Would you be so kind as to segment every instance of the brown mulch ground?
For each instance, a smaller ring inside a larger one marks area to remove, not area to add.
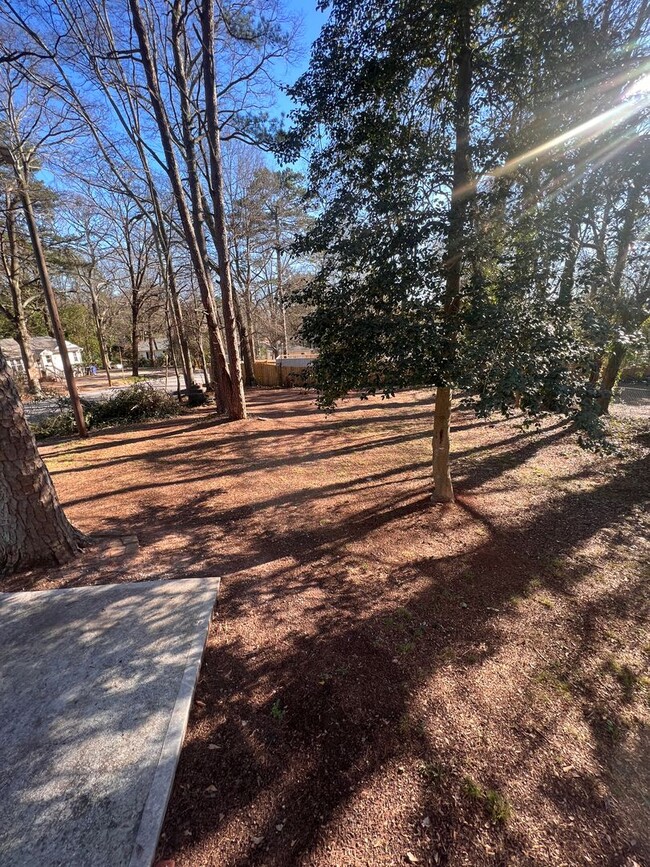
[[[207,411],[43,448],[68,515],[88,533],[137,534],[139,551],[117,557],[95,547],[69,568],[13,579],[3,589],[212,574],[223,576],[218,615],[213,625],[159,853],[180,867],[264,865],[623,865],[650,865],[650,728],[647,501],[650,440],[647,423],[622,424],[629,448],[624,458],[600,457],[580,449],[563,421],[550,418],[540,431],[524,432],[515,421],[483,422],[457,410],[452,432],[456,505],[432,505],[429,482],[431,394],[403,393],[391,401],[346,401],[334,416],[325,417],[300,392],[252,392],[249,421],[220,423]]]

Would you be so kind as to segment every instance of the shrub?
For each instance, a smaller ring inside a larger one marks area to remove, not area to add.
[[[155,418],[163,418],[177,415],[183,411],[176,399],[165,392],[154,389],[150,384],[138,383],[117,392],[106,400],[81,400],[88,428],[130,423]],[[37,440],[61,436],[69,436],[77,430],[69,399],[65,398],[58,401],[59,412],[34,425],[32,429]]]
[[[74,434],[76,430],[76,423],[73,415],[70,410],[62,410],[58,414],[49,416],[38,423],[31,426],[35,437],[38,440],[46,439],[52,437],[65,437]]]
[[[140,382],[113,394],[109,399],[98,401],[84,401],[84,408],[88,415],[92,427],[132,422],[155,418],[162,418],[177,415],[181,412],[181,408],[175,398],[163,391],[154,389],[150,384]]]

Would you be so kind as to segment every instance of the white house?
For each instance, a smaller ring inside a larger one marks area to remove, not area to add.
[[[162,361],[169,350],[169,340],[165,337],[151,337],[151,341],[145,340],[138,342],[138,358],[149,361]],[[153,360],[150,354],[153,348]]]
[[[42,375],[53,375],[58,377],[63,375],[63,363],[56,340],[50,337],[30,337],[29,346]],[[19,345],[14,339],[2,339],[0,343],[0,347],[11,369],[15,372],[24,373],[24,368]],[[82,348],[66,340],[70,361],[73,367],[80,369],[83,365]]]

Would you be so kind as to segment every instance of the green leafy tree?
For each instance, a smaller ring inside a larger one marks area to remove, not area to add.
[[[311,147],[310,186],[320,205],[320,217],[299,243],[299,251],[320,256],[323,265],[300,299],[314,308],[304,321],[303,334],[320,349],[315,372],[324,406],[353,389],[390,395],[403,386],[436,385],[433,468],[436,500],[453,500],[448,458],[451,388],[462,389],[478,413],[509,412],[517,403],[530,414],[551,408],[584,417],[590,402],[586,379],[586,348],[577,341],[571,317],[559,302],[557,286],[565,259],[566,202],[575,194],[566,170],[598,158],[601,135],[632,116],[615,102],[624,84],[639,75],[634,54],[608,54],[600,4],[509,2],[355,2],[335,0],[329,20],[314,48],[310,67],[291,92],[300,105],[285,153],[294,158],[306,141]],[[616,73],[618,84],[603,95],[602,76]],[[612,114],[598,123],[604,98]]]

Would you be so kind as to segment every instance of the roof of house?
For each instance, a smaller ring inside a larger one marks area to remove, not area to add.
[[[58,345],[55,338],[49,337],[34,336],[30,338],[30,345],[32,352],[39,354],[45,351],[55,352],[58,351]],[[66,345],[69,350],[78,350],[82,348],[77,345],[66,340]]]
[[[168,337],[154,336],[152,340],[154,351],[165,351],[168,347]],[[138,343],[138,352],[148,352],[150,348],[150,344],[148,340],[140,340]]]
[[[4,339],[0,339],[0,349],[5,358],[13,360],[19,360],[21,357],[19,345],[16,340],[9,338]]]
[[[58,348],[57,342],[54,338],[48,337],[30,337],[30,346],[31,350],[34,354],[39,355],[44,351],[57,352]],[[4,356],[9,359],[17,360],[21,359],[20,347],[17,341],[10,338],[0,340],[0,348]],[[69,341],[65,341],[69,350],[79,350],[82,348]]]

